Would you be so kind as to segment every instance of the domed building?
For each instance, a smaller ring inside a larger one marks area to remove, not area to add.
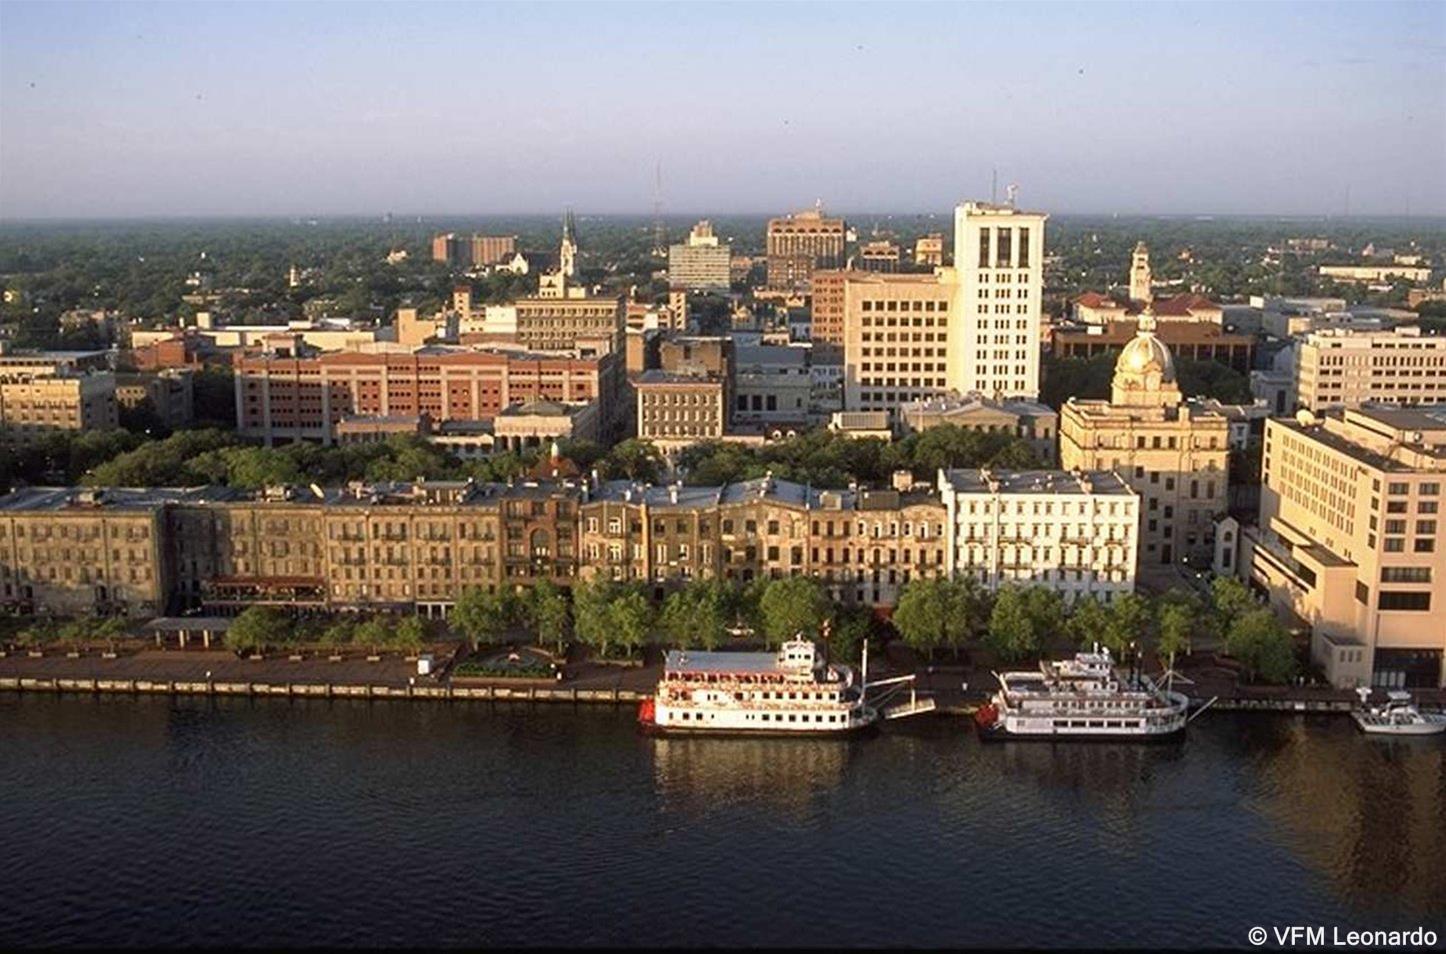
[[[1200,566],[1209,565],[1213,544],[1213,519],[1226,511],[1229,425],[1224,415],[1182,397],[1171,350],[1156,336],[1154,314],[1148,306],[1141,315],[1136,336],[1126,344],[1116,362],[1109,401],[1070,398],[1061,409],[1059,433],[1061,465],[1067,469],[1114,471],[1141,496],[1140,561],[1142,573],[1151,566],[1166,566],[1186,560]]]

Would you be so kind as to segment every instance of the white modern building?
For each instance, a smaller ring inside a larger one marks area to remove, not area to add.
[[[955,210],[955,295],[951,318],[951,346],[949,350],[948,379],[960,393],[977,392],[992,397],[1037,399],[1039,389],[1045,214],[1018,210],[1011,205],[966,202]]]

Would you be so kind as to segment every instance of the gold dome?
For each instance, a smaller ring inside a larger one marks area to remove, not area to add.
[[[1126,345],[1119,356],[1115,370],[1116,375],[1142,376],[1154,372],[1159,373],[1161,383],[1172,383],[1176,381],[1176,374],[1172,356],[1168,348],[1151,331],[1143,329]]]

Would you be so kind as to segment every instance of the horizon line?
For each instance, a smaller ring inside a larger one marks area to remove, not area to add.
[[[428,220],[456,220],[498,218],[555,218],[559,211],[527,211],[457,212],[337,212],[320,213],[290,212],[262,213],[141,213],[130,215],[112,215],[0,216],[0,227],[24,225],[57,224],[228,221],[249,222],[352,220],[380,221],[386,216],[392,216],[392,224],[421,224]],[[1231,212],[1209,211],[1175,212],[1125,211],[1054,211],[1026,207],[1021,210],[1056,216],[1088,218],[1247,219],[1309,219],[1332,220],[1411,219],[1446,219],[1446,210],[1435,212]],[[775,209],[766,211],[676,211],[657,216],[662,219],[708,219],[716,217],[773,218],[792,213]],[[953,208],[946,211],[901,211],[871,210],[831,213],[835,217],[867,216],[952,218]],[[651,210],[634,211],[574,212],[578,218],[614,218],[652,221],[655,217]]]

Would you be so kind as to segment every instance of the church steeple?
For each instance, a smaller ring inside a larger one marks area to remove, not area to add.
[[[559,253],[559,270],[565,277],[572,278],[576,276],[576,257],[578,249],[576,239],[575,221],[572,210],[568,208],[564,215],[562,238]]]
[[[1147,305],[1153,298],[1151,287],[1152,281],[1148,249],[1144,242],[1140,240],[1133,251],[1130,275],[1130,300]]]

